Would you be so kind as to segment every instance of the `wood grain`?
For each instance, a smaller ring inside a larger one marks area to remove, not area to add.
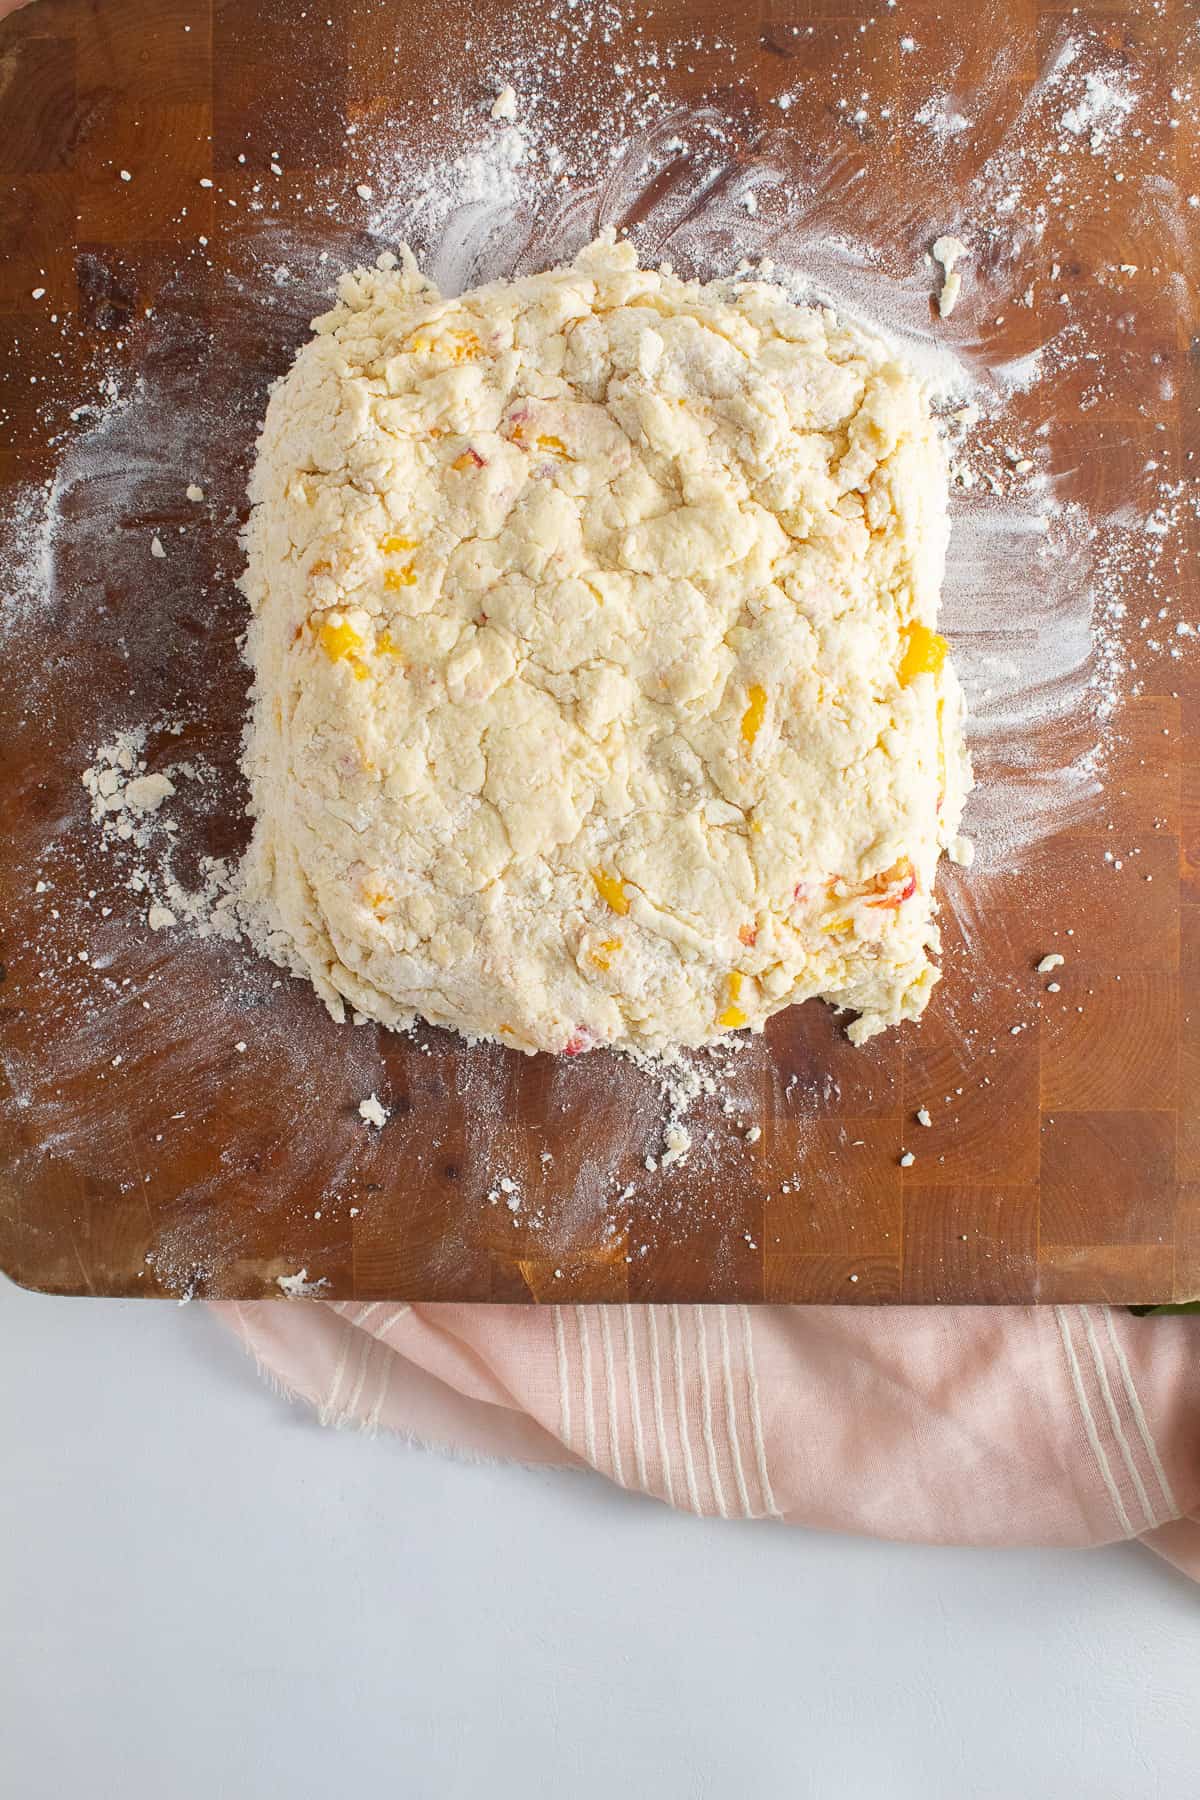
[[[234,856],[246,839],[238,750],[244,695],[236,533],[262,395],[305,335],[310,308],[256,250],[255,207],[266,205],[300,261],[340,267],[376,253],[353,199],[362,143],[455,69],[472,96],[522,40],[564,30],[553,8],[324,0],[311,16],[282,0],[42,0],[0,24],[0,493],[19,496],[54,473],[78,402],[101,367],[129,376],[166,367],[195,384],[220,427],[205,530],[193,530],[165,416],[160,441],[117,444],[147,466],[123,533],[168,532],[171,558],[128,579],[93,525],[99,470],[64,492],[49,603],[4,661],[0,1024],[4,1045],[0,1263],[18,1281],[60,1293],[262,1295],[302,1268],[332,1297],[529,1301],[718,1300],[801,1302],[1158,1301],[1200,1294],[1200,685],[1194,661],[1139,643],[1139,692],[1124,706],[1095,807],[1020,859],[944,876],[945,978],[923,1023],[853,1051],[830,1011],[815,1003],[774,1021],[727,1086],[693,1110],[693,1156],[668,1173],[643,1166],[662,1108],[642,1075],[601,1056],[570,1064],[332,1025],[310,991],[228,944],[156,937],[90,827],[79,777],[105,724],[180,712],[183,736],[149,744],[151,763],[203,757],[216,785],[186,853]],[[1002,153],[1066,31],[1088,32],[1149,97],[1197,75],[1194,8],[1116,4],[885,8],[843,0],[661,0],[562,72],[577,129],[607,130],[621,106],[620,57],[659,55],[663,105],[709,103],[725,122],[724,166],[698,141],[629,210],[655,243],[770,141],[817,192],[812,215],[831,236],[882,228],[915,269],[937,217],[952,223],[987,157]],[[1200,161],[1194,105],[1141,110],[1115,183],[1103,158],[1076,157],[1064,183],[1023,197],[1043,223],[1014,254],[983,232],[973,276],[1012,296],[1034,281],[1034,305],[964,303],[954,327],[991,363],[1022,356],[1068,324],[1106,347],[1104,380],[1081,358],[1050,366],[1023,416],[1055,471],[1059,497],[1097,512],[1153,505],[1155,467],[1198,450],[1197,214],[1181,210]],[[975,122],[931,154],[885,124],[943,92]],[[1175,617],[1197,620],[1195,518],[1184,517]],[[439,143],[437,117],[416,105],[403,129],[417,148]],[[1033,969],[1045,948],[1069,943],[1055,995]],[[374,1090],[391,1113],[383,1133],[366,1130],[357,1103]],[[1143,600],[1136,567],[1125,583],[1131,620]],[[521,256],[537,264],[540,223],[532,220]],[[314,219],[315,192],[346,196]],[[673,60],[668,47],[688,30],[696,47]],[[737,247],[714,231],[712,257]]]

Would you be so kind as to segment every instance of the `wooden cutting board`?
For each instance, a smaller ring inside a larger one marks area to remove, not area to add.
[[[11,612],[3,669],[3,1104],[0,1262],[15,1280],[59,1293],[263,1295],[302,1270],[329,1297],[495,1300],[1160,1301],[1200,1294],[1200,688],[1194,656],[1148,652],[1139,614],[1160,603],[1162,568],[1125,567],[1122,586],[1141,684],[1106,739],[1102,789],[1082,816],[943,880],[946,975],[924,1021],[853,1051],[819,1003],[778,1017],[689,1116],[696,1149],[679,1168],[649,1171],[663,1108],[644,1075],[604,1055],[563,1062],[331,1024],[310,991],[228,943],[148,930],[132,857],[99,846],[79,774],[115,727],[172,718],[146,745],[151,768],[190,757],[206,770],[200,824],[184,822],[182,856],[235,854],[247,835],[237,757],[247,678],[238,656],[237,525],[263,392],[305,335],[313,281],[376,252],[359,186],[377,184],[381,130],[412,159],[445,151],[450,92],[475,106],[511,68],[520,89],[557,45],[555,101],[574,143],[614,135],[638,70],[642,130],[686,107],[679,145],[615,222],[643,221],[650,250],[698,243],[714,274],[737,259],[727,209],[704,237],[723,191],[770,158],[792,158],[810,239],[874,234],[933,292],[922,254],[939,224],[973,223],[982,236],[953,333],[993,364],[1028,354],[1070,318],[1108,346],[1101,361],[1071,360],[1028,401],[1028,440],[1081,508],[1146,507],[1148,463],[1194,485],[1198,380],[1194,313],[1199,232],[1196,107],[1169,90],[1196,77],[1195,12],[1188,7],[960,6],[663,0],[613,26],[615,8],[217,0],[41,0],[0,25],[0,478],[37,549],[30,485],[58,475],[55,536],[39,571],[5,572]],[[1069,39],[1124,76],[1099,125],[1036,105]],[[552,237],[540,216],[464,253],[471,273],[539,264]],[[1012,141],[1023,231],[989,236],[977,177]],[[173,406],[104,400],[105,374],[126,397],[139,374],[205,415],[206,462],[192,469]],[[1196,621],[1195,513],[1173,514],[1171,623]],[[98,400],[105,421],[100,449],[79,448],[81,401]],[[366,1129],[357,1105],[374,1091],[391,1114],[383,1132]],[[1052,947],[1067,954],[1053,995],[1034,965]],[[983,745],[981,780],[1002,784],[1012,773]],[[1062,131],[1082,140],[1063,185]],[[1031,580],[1030,621],[1047,598]]]

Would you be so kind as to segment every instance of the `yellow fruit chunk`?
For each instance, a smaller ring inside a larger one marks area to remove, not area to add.
[[[399,535],[390,535],[381,540],[380,548],[384,555],[392,555],[419,547],[417,541]]]
[[[617,951],[622,948],[623,940],[619,938],[611,938],[602,941],[598,947],[591,952],[590,958],[595,967],[603,971],[609,970],[611,966],[611,957]]]
[[[416,583],[416,577],[411,562],[400,569],[389,569],[385,571],[383,584],[386,590],[397,591]]]
[[[748,1023],[748,1017],[736,1004],[740,996],[744,977],[740,971],[732,971],[727,978],[727,991],[729,1003],[718,1016],[717,1023],[725,1029],[736,1029]]]
[[[947,641],[920,622],[915,622],[904,629],[906,642],[898,672],[900,684],[905,687],[917,676],[924,673],[938,674],[942,670],[948,650]]]
[[[565,456],[567,452],[566,446],[562,439],[554,435],[539,435],[536,439],[536,443],[539,448]]]
[[[439,338],[432,338],[417,334],[412,338],[408,347],[411,353],[431,352],[447,356],[456,364],[482,353],[481,343],[473,332],[459,329],[451,329]]]
[[[390,632],[385,629],[380,632],[376,641],[377,653],[392,656],[399,657],[401,653],[400,649],[391,636]]]
[[[363,641],[359,633],[346,621],[336,624],[326,621],[320,627],[318,633],[319,642],[330,660],[335,662],[348,656],[355,650],[361,646]]]
[[[475,357],[481,353],[482,347],[476,335],[472,331],[454,329],[447,334],[450,341],[448,347],[449,354],[456,363]]]
[[[752,746],[759,732],[765,716],[767,697],[764,689],[755,683],[748,690],[749,703],[741,721],[741,735],[746,744]]]
[[[593,869],[592,878],[601,897],[612,910],[620,915],[627,915],[630,909],[630,902],[624,891],[624,884],[619,878],[608,874],[600,869]]]
[[[937,704],[938,773],[938,793],[937,808],[940,813],[943,804],[946,790],[946,773],[944,719],[945,698],[939,697]]]

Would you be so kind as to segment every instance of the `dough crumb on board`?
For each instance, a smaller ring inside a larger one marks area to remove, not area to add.
[[[495,121],[511,122],[517,118],[518,100],[514,88],[507,84],[500,89],[490,108],[490,118]]]
[[[120,733],[111,743],[99,747],[92,764],[83,771],[81,781],[91,798],[92,819],[101,825],[105,835],[143,842],[148,841],[146,822],[177,789],[167,773],[146,773],[143,756],[146,739],[145,728]]]
[[[954,235],[943,234],[934,241],[931,252],[934,261],[941,265],[943,278],[938,298],[938,312],[943,319],[951,315],[960,296],[962,281],[961,274],[956,266],[959,261],[970,254],[970,247]]]
[[[660,1167],[664,1170],[685,1159],[692,1146],[692,1137],[690,1132],[678,1119],[668,1123],[664,1133],[664,1148],[660,1161]]]
[[[368,1124],[382,1130],[390,1115],[373,1091],[366,1099],[359,1103],[357,1110],[361,1118]]]
[[[325,1277],[310,1280],[307,1267],[303,1267],[291,1275],[281,1275],[276,1278],[276,1284],[284,1297],[290,1299],[299,1299],[317,1297],[329,1284]]]

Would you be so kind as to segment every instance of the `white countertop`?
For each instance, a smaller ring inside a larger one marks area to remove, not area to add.
[[[1135,1547],[1093,1553],[936,1551],[749,1524],[696,1521],[582,1475],[458,1463],[385,1439],[328,1431],[271,1392],[202,1306],[49,1300],[0,1285],[0,1790],[12,1800],[301,1800],[395,1792],[410,1800],[524,1796],[882,1800],[1181,1800],[1200,1789],[1200,1591]]]

